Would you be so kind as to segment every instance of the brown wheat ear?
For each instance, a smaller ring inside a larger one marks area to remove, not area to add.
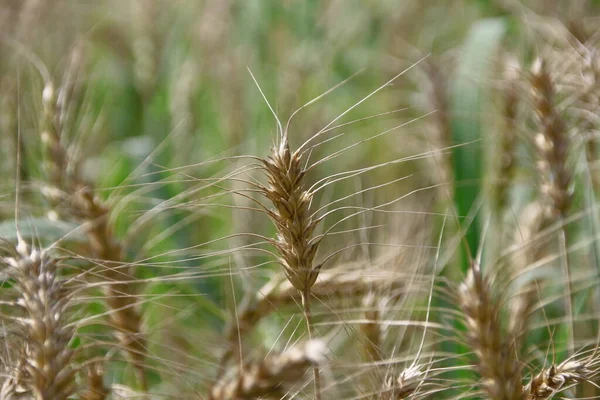
[[[320,220],[311,217],[310,206],[313,199],[314,193],[305,188],[304,180],[306,171],[303,165],[306,162],[299,151],[291,152],[286,132],[281,137],[279,145],[274,147],[271,154],[267,159],[263,160],[263,164],[268,181],[268,187],[262,187],[262,191],[275,207],[268,212],[277,229],[277,239],[272,242],[281,255],[279,261],[288,280],[300,293],[309,336],[312,340],[312,318],[310,305],[311,289],[315,283],[322,265],[315,265],[314,261],[321,239],[316,239],[312,235]],[[318,369],[315,365],[314,372],[315,396],[318,400],[320,396],[320,379]]]
[[[244,366],[243,370],[235,372],[232,376],[226,376],[220,381],[215,384],[211,390],[209,400],[236,400],[261,398],[278,399],[282,398],[292,386],[300,382],[309,368],[320,365],[325,360],[326,344],[320,340],[311,340],[280,354],[270,355],[260,362],[250,363]]]
[[[497,183],[494,187],[495,191],[494,195],[495,207],[499,219],[509,203],[509,190],[516,171],[516,151],[518,122],[519,86],[520,68],[517,59],[510,58],[505,61],[504,82],[502,90],[502,116],[503,118],[501,130],[499,133],[499,142],[500,151],[497,170]]]
[[[589,367],[588,363],[573,360],[569,360],[557,365],[553,365],[549,368],[545,369],[532,379],[530,383],[523,388],[526,395],[526,400],[547,399],[553,397],[556,393],[569,387],[591,379],[593,372]]]
[[[61,203],[66,209],[66,213],[75,218],[84,225],[91,252],[102,268],[98,275],[107,281],[103,288],[106,302],[110,310],[109,321],[115,329],[115,335],[138,372],[140,382],[143,389],[147,389],[144,366],[146,350],[146,342],[142,330],[142,318],[136,307],[137,301],[133,283],[135,279],[127,270],[123,271],[123,250],[114,236],[108,221],[110,209],[95,195],[93,186],[79,177],[77,173],[67,174],[67,164],[71,161],[60,141],[59,130],[56,129],[57,119],[54,115],[57,101],[53,84],[48,82],[43,93],[45,129],[41,134],[49,155],[49,183],[54,186],[44,192],[54,205]]]
[[[102,364],[98,363],[95,363],[88,368],[86,373],[87,377],[87,386],[83,392],[79,396],[81,400],[103,400],[107,399],[109,394],[109,390],[104,384],[104,370]]]
[[[492,400],[522,400],[521,368],[516,358],[512,338],[505,340],[502,336],[502,331],[499,316],[500,306],[493,298],[491,292],[491,285],[488,279],[483,276],[478,263],[473,262],[465,280],[460,287],[459,294],[459,300],[465,316],[468,342],[478,359],[477,366],[482,379],[481,386]]]
[[[14,318],[25,340],[25,348],[22,366],[24,373],[22,378],[36,400],[65,400],[73,393],[75,371],[70,364],[74,352],[68,347],[74,333],[67,325],[66,311],[69,301],[69,297],[57,275],[58,262],[45,252],[31,249],[21,239],[13,257],[8,257],[3,260],[8,267],[7,274],[13,278],[19,295],[16,304],[21,310],[21,317]]]
[[[377,400],[400,400],[407,399],[417,391],[422,381],[424,375],[419,365],[412,365],[401,372],[396,380],[389,376],[385,379],[384,388],[376,397]]]
[[[319,265],[314,266],[314,260],[320,241],[312,239],[312,235],[319,221],[310,217],[310,206],[314,194],[304,188],[304,179],[306,171],[304,170],[301,155],[296,152],[292,154],[286,135],[284,135],[279,146],[273,148],[271,156],[263,161],[268,180],[268,187],[263,187],[263,192],[275,207],[269,214],[276,226],[278,233],[278,237],[273,243],[281,255],[280,262],[289,281],[300,293],[308,293],[316,280],[320,269]]]
[[[539,175],[541,179],[540,191],[545,198],[549,211],[554,218],[561,222],[566,218],[572,205],[574,188],[572,173],[568,164],[571,142],[566,124],[555,104],[556,90],[545,60],[539,59],[534,62],[531,74],[531,85],[532,95],[539,131],[535,137],[535,144],[539,153],[538,162]],[[575,334],[572,301],[572,283],[566,248],[569,244],[568,231],[563,225],[559,231],[558,239],[561,253],[565,255],[561,261],[566,281],[564,288],[565,307],[570,331],[568,349],[571,354],[574,350]]]
[[[535,137],[534,143],[539,154],[537,165],[541,182],[540,191],[546,199],[549,208],[553,215],[562,218],[566,216],[571,206],[573,194],[572,179],[572,174],[568,166],[568,158],[571,140],[568,135],[566,124],[555,106],[555,89],[546,65],[542,59],[537,59],[533,66],[530,79],[533,104],[539,131]]]

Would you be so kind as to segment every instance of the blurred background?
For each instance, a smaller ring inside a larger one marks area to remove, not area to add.
[[[255,235],[274,236],[275,231],[266,215],[250,211],[254,195],[238,196],[257,176],[254,160],[238,156],[266,157],[277,140],[275,113],[287,130],[292,148],[297,148],[325,127],[334,127],[312,140],[310,182],[329,182],[345,171],[362,171],[353,178],[325,185],[315,198],[314,209],[341,208],[325,221],[324,230],[334,225],[341,234],[329,236],[323,245],[321,258],[351,245],[333,258],[335,266],[368,260],[374,264],[403,264],[411,276],[436,269],[436,247],[443,224],[452,225],[443,257],[448,266],[442,273],[448,280],[461,279],[466,269],[456,231],[464,220],[473,225],[465,235],[467,246],[475,255],[487,217],[502,208],[501,216],[491,223],[499,237],[511,236],[516,216],[537,194],[536,162],[531,143],[531,120],[526,118],[510,133],[517,165],[509,194],[497,194],[505,179],[497,172],[506,162],[502,140],[505,128],[504,97],[507,70],[527,70],[537,54],[556,54],[545,49],[570,49],[571,37],[596,44],[600,1],[420,0],[211,0],[0,0],[0,230],[6,238],[13,235],[17,168],[22,182],[22,214],[30,221],[24,229],[42,242],[52,242],[74,228],[59,224],[40,193],[47,176],[44,167],[48,152],[40,135],[48,115],[43,96],[55,90],[61,141],[70,157],[68,168],[96,186],[97,194],[111,206],[111,224],[148,295],[157,301],[142,302],[147,326],[153,326],[154,341],[183,349],[194,347],[198,360],[212,359],[234,307],[279,271],[270,253],[245,250],[270,248]],[[423,318],[423,286],[417,285],[420,296],[397,308],[392,318]],[[268,348],[284,329],[285,321],[274,315],[255,341]],[[194,333],[170,333],[162,320],[167,306],[179,310],[176,319]],[[594,246],[586,238],[585,232],[574,239],[584,250]],[[295,111],[337,85],[336,89],[290,118]],[[379,207],[382,212],[356,214],[356,207]],[[168,348],[155,345],[155,358],[168,357]],[[590,210],[582,193],[575,202],[579,210]],[[76,232],[66,247],[77,253],[79,244]],[[541,328],[536,340],[551,342],[549,333]],[[202,329],[202,344],[193,343],[192,336]],[[490,258],[501,253],[490,240]],[[403,250],[391,256],[387,248],[393,245]],[[554,315],[558,318],[565,311],[558,306]],[[16,157],[18,147],[22,153],[19,167]],[[573,256],[588,260],[587,252]],[[511,228],[499,229],[509,219]],[[404,337],[414,338],[408,327]]]

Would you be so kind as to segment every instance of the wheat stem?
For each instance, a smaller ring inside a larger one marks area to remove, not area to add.
[[[307,326],[307,330],[310,340],[312,340],[314,336],[313,331],[313,327],[311,310],[310,305],[310,289],[308,288],[301,292],[301,296],[304,316],[306,321]],[[320,400],[321,396],[321,389],[319,369],[319,365],[313,365],[313,374],[315,390],[315,399]]]

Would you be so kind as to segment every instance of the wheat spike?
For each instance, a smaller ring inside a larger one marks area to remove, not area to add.
[[[143,387],[147,386],[143,367],[146,353],[145,340],[141,327],[142,323],[141,316],[136,308],[137,301],[133,285],[135,278],[127,271],[122,271],[123,257],[121,247],[115,239],[108,223],[109,208],[105,206],[95,194],[93,186],[83,180],[76,174],[67,175],[67,165],[70,160],[60,141],[59,131],[56,127],[58,118],[54,116],[57,101],[53,83],[48,82],[43,92],[46,127],[42,132],[42,139],[49,151],[49,179],[52,187],[44,191],[54,205],[61,203],[70,215],[84,224],[91,251],[103,266],[100,274],[107,282],[103,288],[107,304],[112,311],[109,315],[109,321],[116,331],[115,335],[137,370]]]
[[[554,396],[558,392],[568,387],[590,379],[593,373],[587,363],[574,360],[569,360],[557,365],[553,365],[549,368],[545,369],[532,379],[530,383],[523,388],[526,395],[526,400],[548,399]]]
[[[477,366],[482,379],[481,385],[492,400],[522,400],[521,381],[521,368],[515,357],[515,353],[512,338],[508,341],[503,339],[499,316],[499,304],[492,298],[490,282],[482,275],[478,262],[473,262],[465,280],[460,287],[459,298],[466,320],[468,342],[474,351],[478,360]]]
[[[303,165],[304,161],[300,151],[291,152],[286,132],[282,132],[279,145],[274,147],[270,156],[262,161],[268,180],[268,187],[262,187],[262,193],[273,203],[274,209],[269,210],[269,214],[277,229],[277,239],[272,242],[279,252],[281,257],[279,261],[288,280],[300,293],[309,336],[312,340],[311,288],[315,283],[322,265],[315,265],[314,260],[322,238],[316,239],[311,236],[320,221],[311,216],[310,208],[314,193],[304,188],[304,179],[306,172]],[[320,380],[318,368],[314,367],[315,398],[320,400]]]
[[[384,388],[376,397],[377,400],[401,400],[409,398],[412,394],[416,392],[422,381],[423,377],[423,373],[421,370],[419,365],[412,365],[400,373],[396,379],[393,379],[390,375],[385,379]]]
[[[233,377],[225,377],[214,385],[209,396],[209,400],[239,400],[244,399],[267,398],[279,399],[283,397],[288,389],[302,379],[309,368],[320,365],[324,361],[327,347],[323,341],[315,339],[293,348],[281,354],[267,356],[264,360],[245,365],[243,371],[237,371]]]
[[[87,381],[87,387],[79,396],[81,400],[103,400],[107,399],[109,394],[109,390],[104,384],[104,371],[101,363],[95,363],[88,368],[86,373]]]
[[[25,382],[37,400],[65,400],[74,392],[74,380],[75,370],[71,367],[72,350],[68,347],[74,333],[66,325],[66,310],[69,298],[57,276],[58,263],[45,252],[30,248],[21,240],[14,256],[5,258],[4,261],[9,268],[7,273],[15,279],[15,285],[19,291],[19,297],[16,304],[23,310],[23,317],[16,319],[26,341],[25,357],[23,364]]]
[[[562,218],[566,216],[571,206],[573,194],[572,179],[572,174],[568,166],[568,158],[571,140],[568,135],[565,123],[555,106],[555,89],[545,62],[539,58],[533,65],[530,79],[532,96],[539,132],[535,137],[534,143],[539,153],[538,163],[537,164],[541,181],[540,191],[545,196],[549,209],[553,215]]]
[[[504,80],[502,91],[503,102],[502,107],[502,128],[499,134],[500,143],[499,160],[497,171],[497,183],[494,187],[494,199],[496,208],[496,212],[500,215],[506,207],[509,201],[508,197],[510,185],[514,177],[516,164],[516,152],[518,121],[519,87],[520,66],[517,60],[513,58],[509,58],[505,61]]]
[[[273,148],[271,156],[263,161],[268,180],[269,186],[263,188],[263,192],[275,207],[269,214],[278,229],[278,237],[273,243],[281,255],[280,262],[289,281],[299,292],[305,292],[313,286],[316,280],[320,269],[319,265],[314,266],[314,260],[320,241],[311,241],[313,233],[319,221],[311,218],[309,208],[314,194],[304,188],[303,181],[305,174],[300,154],[291,152],[286,135],[278,146]]]

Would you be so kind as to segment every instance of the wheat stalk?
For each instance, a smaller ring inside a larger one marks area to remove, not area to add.
[[[394,296],[401,294],[404,284],[406,274],[386,272],[376,273],[369,273],[361,268],[335,268],[330,270],[322,271],[311,289],[311,294],[325,301],[329,301],[333,299],[342,299],[343,301],[354,300],[367,295],[373,288],[384,288]],[[240,308],[235,323],[229,327],[227,335],[231,343],[235,342],[238,334],[242,336],[246,334],[264,318],[276,310],[301,304],[301,297],[296,289],[291,283],[280,276],[276,276],[270,281],[257,291],[256,295]]]
[[[381,324],[382,318],[380,306],[378,303],[379,298],[378,294],[372,291],[367,294],[363,299],[363,304],[365,309],[364,314],[364,318],[370,322],[360,325],[360,329],[363,337],[366,359],[373,362],[380,361],[382,358],[381,348],[382,344],[382,331]]]

